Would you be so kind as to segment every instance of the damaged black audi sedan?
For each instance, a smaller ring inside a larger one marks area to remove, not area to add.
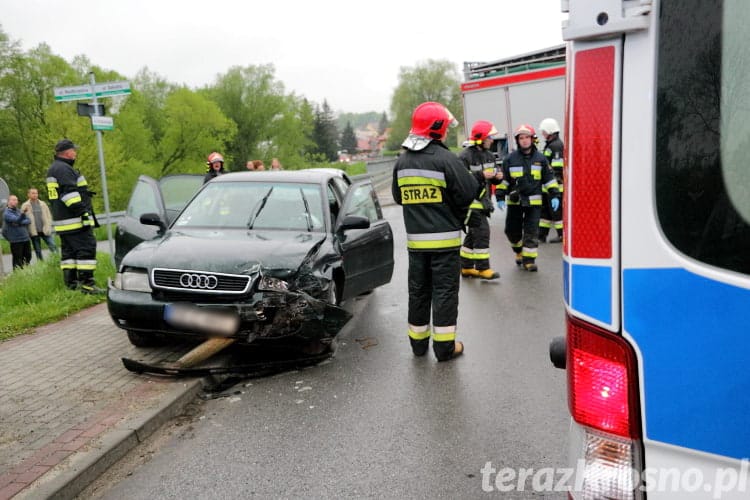
[[[115,278],[109,283],[107,299],[109,312],[116,325],[127,331],[130,342],[137,346],[150,346],[170,338],[206,338],[222,336],[244,344],[271,341],[306,343],[331,341],[351,315],[338,304],[389,282],[393,272],[393,235],[389,223],[384,219],[377,195],[369,179],[353,182],[338,169],[311,169],[296,171],[245,172],[224,174],[203,185],[169,225],[158,213],[141,214],[140,223],[159,227],[156,237],[138,244],[122,256]]]

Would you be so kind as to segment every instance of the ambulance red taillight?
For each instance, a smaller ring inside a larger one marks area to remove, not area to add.
[[[568,316],[567,329],[567,363],[570,412],[576,422],[594,429],[628,439],[639,439],[641,435],[637,366],[633,350],[625,339],[574,318]]]
[[[644,497],[635,473],[643,469],[640,438],[641,428],[637,365],[634,351],[624,338],[570,316],[567,319],[567,351],[568,399],[570,412],[574,420],[581,425],[583,472],[580,482],[582,489],[570,493],[570,498],[606,498],[614,500],[636,500]]]

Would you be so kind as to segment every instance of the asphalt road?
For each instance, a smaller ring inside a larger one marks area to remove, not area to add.
[[[433,357],[413,358],[406,335],[406,255],[400,207],[391,206],[384,209],[396,235],[396,269],[391,283],[347,305],[357,313],[339,337],[339,348],[334,358],[314,367],[237,384],[221,398],[199,402],[193,414],[161,437],[158,445],[119,466],[121,470],[108,481],[98,483],[92,496],[107,498],[386,498],[567,498],[562,492],[532,491],[532,475],[508,492],[499,492],[487,463],[493,468],[528,469],[532,472],[566,466],[565,436],[568,426],[564,371],[552,368],[548,358],[548,340],[564,332],[559,244],[540,247],[539,273],[528,273],[517,268],[502,232],[504,212],[497,213],[491,218],[493,266],[503,276],[493,283],[464,278],[461,288],[458,337],[466,343],[466,355],[448,363],[437,363]]]

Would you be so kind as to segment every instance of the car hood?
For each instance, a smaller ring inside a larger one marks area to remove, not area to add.
[[[195,229],[189,230],[169,230],[162,238],[142,242],[128,253],[121,262],[123,266],[141,267],[149,269],[156,268],[186,269],[235,274],[248,274],[263,269],[265,273],[283,278],[294,274],[298,269],[326,238],[326,233],[283,231],[262,231],[239,229],[221,230]]]

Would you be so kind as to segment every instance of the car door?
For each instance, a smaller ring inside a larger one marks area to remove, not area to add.
[[[145,225],[140,222],[141,215],[148,213],[156,213],[168,227],[182,209],[202,185],[202,176],[189,174],[179,174],[167,176],[158,181],[146,175],[139,176],[130,198],[125,215],[118,223],[115,239],[115,262],[118,266],[123,257],[140,242],[157,237],[159,228],[152,225]]]
[[[370,180],[364,180],[352,184],[347,191],[342,207],[338,215],[335,229],[340,238],[343,255],[343,264],[346,280],[342,298],[350,298],[390,282],[393,271],[393,234],[390,225],[383,217],[376,193]],[[341,226],[345,218],[350,215],[366,217],[370,223],[370,227],[365,229],[348,229],[341,234]]]

